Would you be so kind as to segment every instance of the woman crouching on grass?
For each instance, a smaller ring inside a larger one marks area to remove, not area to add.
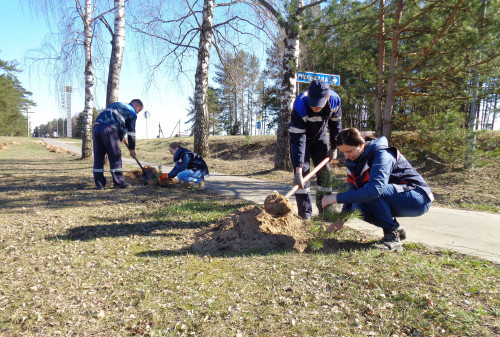
[[[197,184],[199,189],[204,189],[205,185],[205,178],[209,177],[209,173],[207,165],[203,158],[199,155],[185,148],[181,147],[179,143],[174,142],[169,145],[169,151],[174,157],[174,168],[167,174],[162,174],[160,177],[161,180],[171,179],[177,177],[179,181],[190,184]]]
[[[347,179],[349,186],[349,191],[342,193],[335,193],[323,197],[322,202],[323,208],[331,204],[340,203],[344,204],[342,212],[359,210],[364,220],[383,229],[384,237],[380,242],[374,244],[373,248],[392,251],[403,251],[401,240],[406,239],[406,233],[394,217],[414,217],[422,215],[428,211],[434,198],[429,187],[422,177],[400,153],[395,147],[389,147],[387,139],[383,137],[375,139],[369,136],[364,138],[358,129],[352,128],[341,130],[337,138],[337,147],[346,157]]]

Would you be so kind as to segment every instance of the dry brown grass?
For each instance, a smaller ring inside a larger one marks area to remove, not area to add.
[[[351,230],[342,231],[325,244],[329,248],[321,253],[254,251],[245,253],[203,254],[184,253],[185,237],[196,233],[248,203],[205,191],[190,191],[179,188],[162,189],[136,185],[128,190],[93,190],[92,163],[63,153],[50,152],[41,146],[24,139],[0,152],[0,309],[0,336],[364,336],[405,336],[494,335],[500,332],[499,292],[500,272],[498,265],[449,252],[435,252],[408,243],[403,254],[390,254],[366,249],[374,240]]]

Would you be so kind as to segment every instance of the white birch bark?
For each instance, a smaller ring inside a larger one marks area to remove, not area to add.
[[[194,151],[202,156],[208,156],[208,138],[209,134],[208,123],[208,109],[207,105],[208,89],[208,72],[210,53],[212,34],[212,27],[214,11],[214,0],[204,0],[203,15],[203,20],[200,33],[200,39],[198,53],[198,61],[195,79],[195,93],[194,97],[195,109],[194,138]]]
[[[112,34],[112,47],[109,67],[107,88],[106,105],[108,105],[114,102],[118,101],[121,70],[123,58],[125,41],[125,0],[114,0],[114,12],[115,16],[114,21],[114,31]]]
[[[295,13],[289,13],[289,20],[285,27],[283,70],[282,91],[280,97],[280,110],[278,119],[277,138],[277,152],[275,158],[275,169],[290,170],[291,168],[289,138],[288,125],[290,121],[290,115],[293,108],[293,103],[296,97],[296,75],[298,67],[300,45],[299,40],[300,24]],[[296,9],[303,6],[303,0],[294,0]]]
[[[92,25],[92,0],[85,0],[85,8],[83,20],[84,26],[84,41],[85,63],[85,100],[83,128],[82,153],[82,158],[90,157],[92,153],[92,114],[94,106],[94,79],[92,59],[92,42],[93,38]]]

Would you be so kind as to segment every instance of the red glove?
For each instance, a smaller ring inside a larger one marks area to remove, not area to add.
[[[160,175],[160,180],[164,181],[165,180],[169,179],[169,177],[167,173],[164,173]]]

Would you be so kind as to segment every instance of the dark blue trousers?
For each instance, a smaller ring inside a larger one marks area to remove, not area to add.
[[[116,130],[104,124],[95,124],[93,130],[93,145],[94,159],[93,172],[96,188],[100,189],[105,187],[106,183],[106,179],[104,176],[104,164],[105,156],[107,153],[114,186],[120,185],[124,185],[124,178],[122,168],[121,147],[121,143]]]
[[[424,191],[419,188],[404,192],[398,192],[393,184],[388,184],[384,189],[381,196],[378,198],[366,203],[352,203],[352,210],[359,210],[365,221],[387,230],[395,230],[399,225],[394,218],[397,217],[416,217],[422,215],[428,211],[432,202]]]
[[[306,142],[304,162],[303,171],[302,175],[305,176],[310,172],[310,159],[316,167],[322,160],[326,158],[329,147],[329,141],[327,133],[325,132],[318,140]],[[307,181],[303,189],[298,189],[295,194],[298,212],[298,215],[304,219],[308,219],[312,217],[312,202],[310,192],[310,181]],[[328,163],[316,174],[317,182],[316,201],[320,202],[325,190],[330,190],[330,167]],[[292,146],[291,148],[291,155],[294,155]],[[296,168],[294,166],[294,174]],[[322,209],[320,205],[318,209]]]

